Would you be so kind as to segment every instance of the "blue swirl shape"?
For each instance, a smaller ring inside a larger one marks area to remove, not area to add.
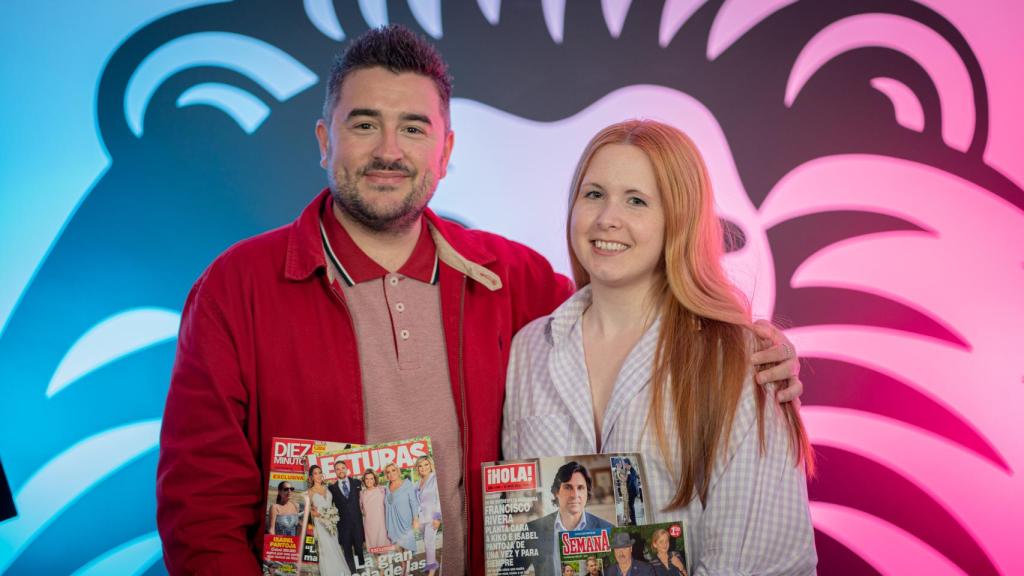
[[[25,548],[66,509],[97,484],[158,446],[160,419],[152,419],[110,429],[78,442],[45,464],[28,479],[15,496],[16,504],[20,515],[0,524],[0,573],[6,570]]]
[[[233,118],[248,135],[254,133],[270,113],[270,108],[259,99],[248,92],[237,87],[220,83],[204,83],[192,87],[181,94],[176,103],[179,108],[195,105],[206,105],[218,108]]]
[[[62,359],[48,385],[45,395],[49,398],[83,376],[128,354],[176,337],[181,315],[176,312],[160,308],[138,308],[125,311],[107,318],[93,326],[74,343]]]
[[[160,538],[158,533],[154,531],[134,539],[103,554],[73,573],[72,576],[140,575],[144,573],[154,564],[162,558],[162,547]]]
[[[200,66],[212,66],[230,69],[255,80],[279,100],[283,101],[316,84],[318,77],[301,63],[277,47],[249,36],[224,32],[201,32],[180,37],[165,44],[150,54],[142,61],[129,80],[125,94],[124,106],[128,124],[134,135],[142,137],[144,114],[150,100],[157,89],[167,78],[185,69]]]
[[[345,34],[338,19],[334,9],[332,0],[304,0],[303,3],[306,14],[315,27],[328,37],[336,41],[341,41],[345,39]]]

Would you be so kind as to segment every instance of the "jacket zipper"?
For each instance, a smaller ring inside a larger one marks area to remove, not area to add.
[[[470,474],[468,437],[469,433],[465,386],[463,353],[464,345],[464,320],[465,296],[467,280],[463,274],[460,298],[459,335],[458,352],[458,363],[463,433],[462,437],[463,451],[463,468],[464,472],[463,483],[464,498],[463,513],[464,541],[466,564],[463,570],[471,570],[472,562],[472,553],[470,545],[471,537],[471,531],[469,515],[469,482]]]

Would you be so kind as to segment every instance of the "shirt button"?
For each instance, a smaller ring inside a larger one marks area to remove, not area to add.
[[[410,336],[410,332],[408,330],[404,329],[400,331],[400,335],[401,339],[406,340],[408,340]]]
[[[400,302],[395,305],[396,310],[401,313],[402,312],[404,312],[405,308],[405,304]]]
[[[389,283],[393,286],[397,286],[399,280],[397,276],[391,276],[389,280]]]

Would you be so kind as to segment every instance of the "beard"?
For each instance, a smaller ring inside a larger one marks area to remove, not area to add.
[[[435,190],[436,182],[428,171],[420,180],[416,171],[399,162],[389,164],[379,161],[375,161],[359,169],[354,176],[344,170],[328,171],[328,184],[333,199],[346,214],[361,225],[374,232],[399,233],[408,230],[420,218]],[[386,170],[403,172],[412,184],[412,190],[397,204],[385,210],[379,207],[367,197],[376,194],[396,194],[396,188],[392,186],[359,189],[358,181],[370,170]]]

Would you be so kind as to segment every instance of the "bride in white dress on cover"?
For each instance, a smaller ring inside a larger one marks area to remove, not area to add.
[[[324,482],[322,470],[319,466],[313,465],[310,469],[310,492],[313,506],[311,511],[314,521],[315,535],[318,546],[319,556],[319,573],[323,576],[350,576],[350,571],[344,558],[337,535],[337,510],[333,514],[333,519],[325,519],[324,514],[334,505],[332,497]]]

